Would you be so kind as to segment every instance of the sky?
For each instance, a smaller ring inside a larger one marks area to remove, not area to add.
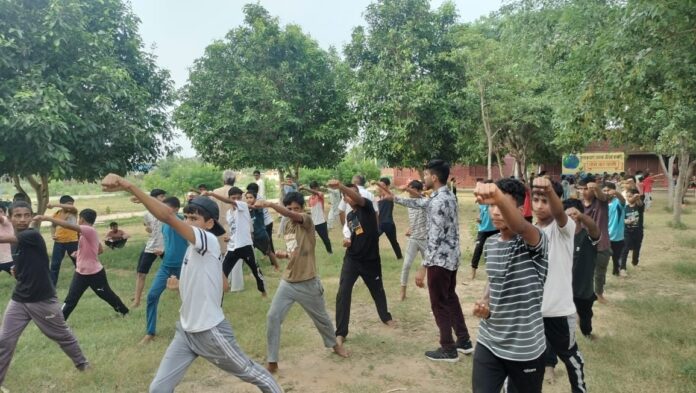
[[[159,66],[169,70],[177,88],[184,86],[187,81],[189,67],[203,54],[205,47],[217,39],[222,39],[228,31],[242,24],[243,20],[242,6],[254,0],[131,0],[133,11],[141,20],[140,33],[148,50],[154,52]],[[258,2],[267,9],[270,14],[279,18],[281,25],[292,23],[299,25],[325,49],[334,46],[342,52],[343,46],[348,43],[353,27],[364,25],[363,12],[372,0],[262,0]],[[455,0],[461,21],[468,22],[488,14],[501,6],[503,0]],[[185,136],[180,135],[175,140],[182,148],[181,155],[188,157],[196,155]],[[432,7],[438,7],[443,0],[432,0]]]

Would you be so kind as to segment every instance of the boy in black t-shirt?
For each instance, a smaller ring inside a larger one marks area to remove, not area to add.
[[[347,225],[350,231],[350,239],[345,239],[346,252],[340,276],[339,285],[336,301],[336,334],[338,343],[342,344],[348,333],[352,292],[355,283],[360,276],[367,286],[374,301],[381,321],[387,325],[393,326],[394,322],[388,310],[386,297],[382,280],[381,262],[379,252],[379,237],[376,213],[371,203],[361,196],[356,185],[350,184],[342,185],[336,180],[330,180],[327,185],[330,189],[340,189],[345,201],[352,209],[346,216]]]
[[[14,263],[13,273],[17,279],[17,283],[5,312],[0,333],[0,387],[3,382],[11,361],[19,338],[30,321],[34,321],[42,333],[60,345],[62,350],[70,357],[77,368],[82,371],[90,366],[77,341],[65,322],[50,274],[48,256],[45,242],[39,232],[29,228],[33,215],[31,207],[28,203],[21,201],[13,204],[10,209],[9,220],[0,218],[0,226],[4,227],[13,226],[15,234],[0,236],[0,243],[11,243]]]
[[[626,270],[628,253],[633,250],[632,259],[632,265],[637,266],[639,262],[640,253],[643,237],[644,207],[639,191],[635,188],[629,188],[626,192],[626,196],[627,204],[625,210],[625,234],[624,232],[625,241],[621,256],[621,269],[624,273]]]
[[[380,198],[378,202],[379,216],[379,229],[380,237],[383,232],[387,237],[395,253],[397,259],[400,260],[403,258],[401,248],[398,242],[395,223],[393,219],[393,215],[394,201],[386,198],[384,198],[385,194],[381,187],[390,188],[390,182],[389,178],[384,177],[379,180],[380,186]]]

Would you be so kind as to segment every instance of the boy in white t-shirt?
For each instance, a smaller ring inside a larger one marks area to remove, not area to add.
[[[267,370],[257,363],[252,361],[237,345],[231,326],[225,318],[221,305],[224,279],[220,257],[220,247],[216,237],[224,234],[224,230],[218,222],[219,212],[217,204],[207,197],[195,197],[184,209],[185,221],[179,220],[169,207],[146,194],[126,180],[115,174],[109,174],[102,181],[102,190],[111,192],[124,190],[131,193],[159,220],[169,225],[190,244],[183,262],[179,286],[179,291],[182,302],[179,321],[174,338],[166,352],[155,377],[150,386],[149,392],[173,392],[191,363],[200,356],[233,375],[258,387],[263,392],[274,393],[283,391]]]
[[[14,264],[13,261],[11,249],[11,245],[8,243],[0,243],[0,271],[5,271],[9,274],[12,274],[11,270]],[[14,231],[12,226],[8,225],[0,225],[0,237],[5,236],[14,236]],[[3,224],[5,220],[10,220],[7,216],[7,210],[6,206],[0,204],[0,224]]]
[[[324,194],[319,189],[319,184],[316,180],[309,183],[309,188],[302,186],[298,189],[301,191],[305,191],[310,193],[309,203],[312,220],[314,224],[315,230],[321,239],[325,247],[328,254],[332,255],[332,247],[328,232],[328,227],[324,212],[324,207],[325,201]]]
[[[248,205],[240,199],[242,199],[243,191],[237,187],[231,187],[228,192],[229,198],[225,198],[220,195],[209,192],[202,194],[205,196],[209,196],[232,205],[226,215],[229,231],[227,238],[227,251],[224,258],[222,266],[225,277],[229,277],[230,272],[233,270],[239,259],[242,259],[249,267],[257,282],[257,288],[264,298],[267,296],[265,288],[265,284],[263,275],[256,261],[253,249],[252,230],[253,226]]]

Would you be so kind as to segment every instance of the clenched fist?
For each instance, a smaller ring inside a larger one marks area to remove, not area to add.
[[[129,182],[120,176],[115,174],[107,174],[102,181],[102,191],[107,192],[113,192],[125,190],[130,186]]]
[[[492,183],[478,183],[474,190],[474,194],[476,201],[480,204],[492,205],[497,203],[502,193],[499,189],[496,184]]]

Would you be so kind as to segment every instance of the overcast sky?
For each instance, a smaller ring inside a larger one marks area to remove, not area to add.
[[[189,67],[193,64],[194,60],[202,55],[206,46],[214,40],[223,38],[228,31],[240,25],[243,21],[242,10],[243,5],[252,1],[228,0],[131,0],[134,12],[141,19],[140,32],[148,49],[153,48],[159,65],[169,70],[177,88],[182,87],[187,81]],[[263,0],[259,2],[273,15],[278,17],[282,25],[290,23],[298,24],[324,48],[334,46],[341,52],[344,45],[348,42],[353,27],[364,24],[362,13],[372,1],[368,0]],[[499,8],[503,0],[455,0],[461,21],[472,21]],[[176,140],[183,148],[182,152],[183,156],[192,156],[196,154],[185,137],[181,136]],[[432,0],[433,7],[438,7],[443,0]]]

